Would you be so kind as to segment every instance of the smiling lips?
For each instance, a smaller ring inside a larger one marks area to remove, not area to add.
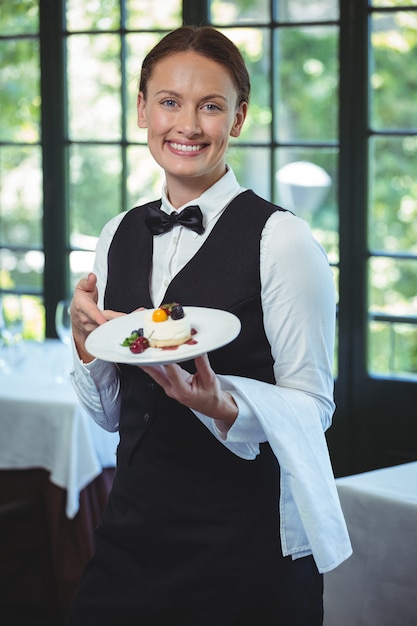
[[[205,144],[195,145],[188,145],[172,142],[168,142],[169,146],[174,150],[182,152],[187,153],[197,152],[201,150],[205,147]]]

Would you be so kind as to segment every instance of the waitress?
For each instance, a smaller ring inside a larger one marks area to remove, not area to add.
[[[120,432],[115,479],[106,510],[96,533],[96,552],[87,567],[67,619],[66,626],[151,626],[164,623],[181,626],[320,626],[323,620],[323,572],[334,568],[350,555],[351,549],[337,495],[324,435],[334,412],[332,364],[335,321],[335,297],[331,271],[325,255],[305,222],[241,186],[226,161],[229,137],[239,137],[248,111],[250,81],[240,50],[226,37],[211,27],[182,27],[163,38],[147,55],[142,66],[137,106],[139,128],[147,128],[149,152],[166,173],[161,198],[116,216],[104,228],[98,244],[94,272],[77,284],[71,308],[74,343],[74,384],[82,404],[103,428]],[[150,308],[176,301],[185,306],[216,308],[235,313],[243,324],[239,337],[228,345],[183,364],[139,366],[107,363],[93,358],[85,348],[86,337],[98,325],[141,307]],[[167,219],[168,229],[154,225],[160,215],[180,214],[193,205],[192,228]]]

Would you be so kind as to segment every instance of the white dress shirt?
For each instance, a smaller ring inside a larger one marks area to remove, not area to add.
[[[225,436],[218,430],[213,419],[194,411],[196,415],[219,441],[237,455],[250,461],[259,453],[259,443],[268,441],[278,459],[281,471],[280,528],[283,554],[297,558],[313,553],[320,572],[332,570],[351,554],[351,548],[335,485],[324,433],[331,423],[334,410],[332,365],[335,327],[335,293],[332,275],[324,250],[314,238],[308,225],[290,212],[277,211],[268,220],[262,232],[260,251],[261,294],[265,329],[274,361],[275,385],[256,380],[233,376],[219,376],[223,388],[231,391],[239,410],[238,417]],[[230,168],[223,178],[190,204],[198,204],[203,212],[205,231],[201,236],[182,226],[154,237],[153,267],[149,290],[155,307],[163,303],[165,292],[171,280],[198,250],[231,200],[243,190]],[[120,410],[119,379],[115,365],[97,359],[88,364],[82,364],[74,350],[73,382],[81,402],[97,423],[107,430],[117,430]],[[103,307],[103,298],[107,277],[107,252],[115,232],[123,217],[123,212],[106,224],[98,241],[94,271],[98,277],[99,307]],[[174,210],[163,190],[162,209],[169,213]]]

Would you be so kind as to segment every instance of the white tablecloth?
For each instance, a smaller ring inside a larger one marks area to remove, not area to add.
[[[23,361],[11,371],[1,371],[0,376],[0,470],[42,468],[49,471],[51,482],[67,491],[66,515],[72,519],[78,511],[80,491],[99,475],[105,467],[115,467],[115,455],[119,434],[107,432],[95,424],[79,405],[69,378],[71,363],[70,348],[55,340],[48,340],[42,344],[28,343],[23,345]]]
[[[409,463],[399,466],[378,470],[336,480],[340,498],[353,546],[353,556],[335,570],[325,575],[325,626],[417,626],[417,463]]]

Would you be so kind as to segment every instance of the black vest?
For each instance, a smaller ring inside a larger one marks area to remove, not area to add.
[[[236,456],[217,440],[189,409],[172,400],[137,367],[121,364],[120,368],[122,387],[122,400],[117,468],[112,493],[98,536],[105,536],[107,559],[122,562],[127,581],[134,577],[143,591],[141,603],[151,605],[155,600],[155,587],[166,600],[167,606],[200,601],[203,581],[212,587],[222,572],[234,569],[237,573],[236,593],[245,593],[246,586],[253,588],[254,561],[264,563],[265,579],[256,574],[260,589],[266,582],[270,563],[273,568],[279,549],[279,521],[278,516],[279,468],[268,444],[261,444],[261,455],[249,461]],[[241,334],[230,344],[209,354],[212,367],[218,374],[233,374],[273,383],[273,362],[262,319],[259,253],[261,234],[267,220],[278,208],[246,190],[231,202],[200,249],[169,285],[163,301],[228,310],[237,315],[242,323]],[[145,205],[133,209],[126,214],[114,236],[108,253],[108,278],[105,296],[105,308],[129,312],[141,306],[152,307],[149,291],[149,275],[152,259],[153,239],[144,222]],[[154,580],[148,566],[155,557],[163,562]],[[193,372],[193,362],[180,364]],[[229,580],[222,590],[232,593]]]

